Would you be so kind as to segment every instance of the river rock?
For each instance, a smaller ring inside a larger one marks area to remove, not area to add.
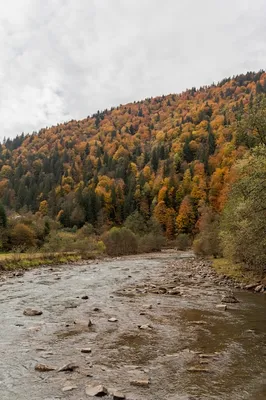
[[[122,392],[118,391],[114,391],[112,395],[113,395],[113,400],[125,400],[126,398],[126,397]]]
[[[73,302],[69,302],[65,304],[65,308],[68,309],[77,308],[78,306],[78,304]]]
[[[74,324],[83,326],[87,327],[91,327],[93,324],[91,320],[90,319],[86,320],[80,320],[78,319],[74,321]]]
[[[152,328],[153,327],[149,324],[145,324],[141,325],[138,325],[138,328],[142,330],[151,330]]]
[[[254,290],[256,293],[261,292],[263,289],[264,291],[264,285],[260,284],[261,285],[257,285]]]
[[[41,364],[36,364],[35,366],[35,370],[41,372],[47,372],[55,370],[57,368],[43,364],[39,363]]]
[[[235,296],[231,294],[227,294],[229,295],[224,295],[221,300],[222,303],[239,303],[239,299],[238,301]]]
[[[81,353],[88,353],[86,354],[91,353],[91,348],[82,348],[81,351]]]
[[[24,310],[23,314],[27,316],[38,316],[43,314],[44,313],[40,310],[28,308]]]
[[[191,367],[187,369],[188,372],[195,373],[210,373],[210,370],[206,368],[200,367]]]
[[[134,380],[130,382],[130,385],[140,387],[149,387],[150,381],[149,379],[144,379],[140,380]]]
[[[19,271],[15,273],[14,272],[13,276],[20,277],[21,277],[25,274],[23,273],[25,272]]]
[[[258,285],[258,283],[253,283],[251,284],[245,285],[244,289],[245,288],[247,290],[251,290],[257,287]]]
[[[92,386],[94,385],[88,385],[90,386],[86,386],[85,391],[87,396],[94,397],[94,396],[98,397],[102,397],[107,395],[108,393],[107,389],[102,385]]]
[[[225,304],[220,304],[216,305],[216,308],[221,310],[226,311],[227,309],[227,305]]]
[[[108,322],[116,322],[119,320],[117,318],[113,317],[112,317],[108,319]]]
[[[167,294],[168,293],[170,295],[180,295],[181,293],[179,289],[180,288],[175,288],[168,290]]]
[[[199,355],[200,358],[207,359],[213,358],[217,357],[217,354],[214,353],[206,354],[203,353]]]
[[[78,388],[76,387],[78,386],[66,386],[62,388],[63,393],[64,392],[68,392],[71,391]]]
[[[150,309],[154,308],[152,306],[152,304],[149,304],[145,306],[145,308]]]
[[[62,367],[58,369],[58,372],[71,372],[76,371],[74,370],[80,367],[77,364],[73,363],[69,363],[67,364]]]

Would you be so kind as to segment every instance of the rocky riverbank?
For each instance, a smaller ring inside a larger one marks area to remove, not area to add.
[[[1,378],[0,397],[4,400],[33,398],[37,400],[94,398],[140,400],[230,399],[264,400],[263,377],[264,365],[261,355],[265,348],[256,344],[265,342],[265,294],[256,295],[240,290],[236,283],[216,273],[208,261],[196,260],[191,253],[164,252],[155,254],[96,261],[68,266],[37,269],[1,282],[0,303],[0,317],[2,340],[0,344],[0,374]],[[257,317],[254,323],[254,309]]]
[[[186,295],[185,292],[190,290],[193,286],[202,286],[207,287],[210,285],[217,285],[223,288],[248,290],[257,293],[264,293],[266,290],[266,279],[255,278],[254,276],[250,277],[248,283],[232,277],[222,271],[218,272],[213,267],[213,261],[207,259],[203,259],[195,257],[192,252],[186,252],[186,257],[166,265],[165,273],[158,282],[149,283],[144,287],[135,288],[137,292],[177,295]],[[124,257],[101,257],[97,259],[90,260],[82,259],[76,259],[71,256],[67,263],[75,267],[79,267],[83,265],[97,264],[102,261],[121,260]],[[22,277],[26,271],[18,266],[14,271],[1,271],[0,281],[16,277]],[[44,268],[49,267],[51,272],[65,264],[61,262],[57,262],[55,266],[43,265],[37,266]],[[148,257],[153,255],[145,254],[142,257]],[[173,252],[173,250],[168,250],[168,252]],[[128,288],[129,292],[133,288]],[[134,257],[129,255],[127,258]],[[244,276],[247,282],[247,277]]]

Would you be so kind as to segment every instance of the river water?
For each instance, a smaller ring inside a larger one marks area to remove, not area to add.
[[[190,399],[249,400],[266,400],[266,295],[239,291],[234,293],[240,302],[229,306],[226,312],[217,309],[224,288],[198,282],[185,291],[183,296],[172,296],[147,292],[140,290],[131,291],[127,288],[139,287],[163,279],[167,272],[166,266],[184,257],[188,265],[189,253],[166,252],[157,254],[89,262],[85,264],[46,268],[26,272],[22,277],[2,278],[0,285],[0,400],[18,400],[87,399],[84,386],[99,383],[109,388],[120,389],[130,400],[186,400]],[[58,368],[72,361],[80,367],[73,372],[37,372],[34,368],[37,362]],[[23,316],[23,310],[30,307],[42,310],[42,315],[33,317]],[[132,381],[150,379],[149,387],[132,386]],[[90,347],[91,354],[82,354],[80,349]],[[94,325],[88,328],[84,322],[90,319]],[[118,322],[108,322],[109,317],[115,317]],[[203,369],[193,373],[190,367]],[[72,391],[62,391],[67,387],[72,387]],[[148,329],[139,329],[138,325],[143,325]],[[177,268],[175,275],[179,280]]]

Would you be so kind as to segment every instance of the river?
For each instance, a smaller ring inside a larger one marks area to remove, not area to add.
[[[226,288],[209,282],[193,270],[191,254],[172,252],[134,256],[49,268],[35,269],[17,277],[3,277],[0,286],[0,400],[15,400],[90,399],[85,393],[85,386],[100,383],[109,389],[113,388],[122,391],[128,400],[204,400],[208,399],[231,400],[266,400],[266,295],[240,291],[233,291],[240,303],[229,305],[227,312],[216,308]],[[181,289],[181,295],[177,296],[151,292],[144,287],[154,287],[170,277]],[[80,367],[71,372],[41,372],[35,371],[36,364],[40,363],[59,368],[71,361]],[[42,310],[43,315],[32,317],[23,315],[23,311],[29,307]],[[133,386],[132,381],[149,380],[147,387]],[[82,348],[91,348],[91,353],[81,353]],[[92,324],[89,328],[85,325],[90,319]],[[108,322],[113,317],[118,321]]]

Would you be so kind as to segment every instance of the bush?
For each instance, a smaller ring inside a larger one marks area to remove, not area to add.
[[[219,216],[209,207],[206,206],[201,209],[201,214],[200,218],[198,222],[199,233],[196,237],[193,243],[193,249],[195,254],[205,256],[212,256],[216,257],[221,255],[221,247],[219,235]]]
[[[83,227],[78,230],[77,233],[79,237],[89,237],[93,235],[94,233],[94,229],[93,225],[92,225],[88,223],[87,223],[83,225]]]
[[[139,252],[146,252],[161,251],[162,247],[165,245],[166,239],[161,235],[159,234],[149,233],[141,237],[139,237],[138,242],[138,248]]]
[[[133,254],[137,253],[138,248],[138,244],[137,239],[135,235],[132,231],[127,228],[123,227],[124,228],[118,228],[114,227],[108,232],[103,235],[103,241],[106,247],[106,253],[113,256],[117,256],[129,254]]]
[[[10,234],[11,242],[12,247],[18,247],[22,249],[23,251],[35,246],[36,242],[36,236],[34,231],[28,226],[22,223],[17,223],[12,229]]]
[[[100,252],[101,247],[93,237],[78,237],[80,235],[69,232],[58,232],[54,231],[50,233],[46,242],[42,248],[43,251],[48,252],[76,252],[81,253]]]
[[[191,243],[190,239],[188,235],[184,233],[180,233],[177,237],[175,243],[177,250],[186,250],[189,246],[190,248]]]

